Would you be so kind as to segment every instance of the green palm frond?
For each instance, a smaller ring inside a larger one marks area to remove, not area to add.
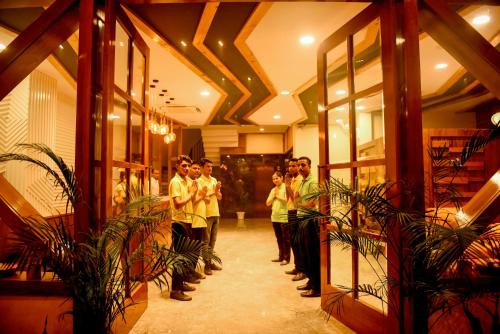
[[[489,143],[499,138],[500,138],[500,123],[496,124],[495,128],[487,132],[487,134],[483,135],[484,131],[480,130],[469,139],[465,145],[461,153],[459,160],[454,162],[454,169],[458,172],[472,156],[474,154],[484,147]]]

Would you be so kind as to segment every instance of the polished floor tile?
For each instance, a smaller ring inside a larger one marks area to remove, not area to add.
[[[282,266],[269,260],[277,256],[277,248],[271,223],[264,219],[246,219],[244,223],[231,220],[222,220],[215,251],[223,260],[223,271],[214,271],[214,276],[209,276],[196,286],[197,290],[188,294],[194,297],[192,301],[184,302],[168,299],[168,292],[162,293],[154,284],[150,284],[148,308],[131,332],[135,334],[168,333],[246,334],[255,333],[353,333],[348,328],[332,318],[327,321],[325,313],[320,309],[320,298],[309,299],[301,297],[295,287],[305,282],[291,282],[291,275],[285,275],[284,271],[292,268],[292,264]]]

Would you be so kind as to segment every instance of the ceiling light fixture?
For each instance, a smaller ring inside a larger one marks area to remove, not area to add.
[[[336,95],[345,95],[347,93],[346,90],[342,89],[336,90]]]
[[[473,18],[472,23],[475,25],[483,25],[489,23],[491,18],[490,17],[489,15],[480,15]]]
[[[220,47],[223,47],[224,45],[224,43],[220,40],[219,39],[218,43]]]
[[[343,107],[337,107],[333,110],[339,111],[343,111],[346,109]]]
[[[299,40],[302,45],[309,45],[314,43],[315,42],[315,38],[313,36],[309,35],[303,35],[305,36],[301,36]]]
[[[356,110],[365,110],[365,107],[363,106],[356,106]]]
[[[120,48],[121,47],[125,46],[124,45],[124,44],[121,40],[119,43]]]
[[[264,132],[264,128],[260,128],[259,130],[260,132]]]
[[[206,90],[204,90],[200,92],[200,95],[203,96],[209,96],[210,94],[210,92]]]
[[[491,122],[495,125],[499,124],[500,120],[500,112],[497,112],[491,116]]]
[[[61,43],[61,45],[59,45],[59,49],[62,49],[60,50],[64,49],[64,47]]]
[[[282,95],[288,95],[291,93],[289,91],[285,90],[284,90],[279,93]]]
[[[281,119],[281,116],[279,115],[273,115],[273,119],[277,120]]]
[[[250,81],[252,80],[251,77],[247,77],[247,80]]]
[[[448,64],[444,63],[438,63],[440,64],[436,64],[435,67],[437,69],[444,69],[448,67]]]
[[[0,43],[0,52],[4,50],[5,48],[6,50],[6,46],[2,43]]]
[[[187,45],[187,44],[184,40],[180,40],[182,41],[180,42],[182,46],[186,47]]]

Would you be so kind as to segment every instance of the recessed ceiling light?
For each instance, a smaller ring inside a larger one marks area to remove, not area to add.
[[[262,132],[264,131],[264,128],[260,128],[259,131]]]
[[[65,48],[64,47],[61,43],[61,45],[59,45],[59,47],[61,50]]]
[[[218,43],[220,47],[224,46],[224,43],[220,40],[219,39]]]
[[[226,78],[222,77],[222,81],[225,81],[225,79]]]
[[[440,64],[436,64],[435,67],[437,69],[444,69],[448,67],[448,64],[444,63],[438,63]]]
[[[206,90],[204,90],[200,92],[200,95],[203,96],[209,96],[210,94],[210,92]]]
[[[291,93],[289,91],[285,90],[284,90],[279,93],[282,95],[288,95]]]
[[[336,119],[336,122],[340,124],[344,123],[343,122],[343,120],[341,119]]]
[[[356,106],[356,110],[365,110],[365,107],[363,106]]]
[[[4,44],[0,43],[0,51],[6,49],[6,46]]]
[[[230,155],[225,156],[228,158],[230,158]]]
[[[124,45],[125,44],[121,41],[122,42],[119,42],[120,47],[123,47]]]
[[[182,41],[180,42],[182,46],[186,47],[187,45],[187,44],[184,40],[180,40]]]
[[[251,77],[247,77],[247,80],[250,81],[252,80]]]
[[[473,18],[472,23],[475,25],[482,25],[490,22],[490,16],[488,15],[480,15]]]
[[[113,120],[116,119],[120,119],[120,116],[118,115],[112,114],[108,117]]]
[[[277,120],[281,119],[281,116],[279,115],[273,115],[273,119]]]
[[[338,111],[343,111],[346,109],[343,107],[336,107],[335,110]]]
[[[309,45],[314,43],[315,42],[315,38],[313,36],[309,35],[303,35],[305,36],[301,36],[299,40],[302,45]]]
[[[342,89],[336,90],[336,95],[345,95],[347,93],[346,90]]]
[[[136,94],[133,90],[131,93],[131,96],[136,96]]]

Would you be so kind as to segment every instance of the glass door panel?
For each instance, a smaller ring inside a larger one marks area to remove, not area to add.
[[[329,163],[335,163],[350,162],[349,140],[349,104],[344,104],[328,111],[329,144]]]
[[[357,160],[378,159],[385,158],[384,122],[384,117],[383,96],[381,92],[369,96],[357,99],[355,103],[356,131],[356,148]]]
[[[354,78],[354,84],[355,92],[360,92],[377,84],[382,82],[381,48],[380,41],[380,19],[378,18],[364,28],[353,35],[353,56]]]
[[[338,101],[346,97],[348,93],[348,88],[346,76],[347,72],[347,55],[346,51],[347,47],[347,42],[344,42],[327,53],[327,74],[328,104]]]

